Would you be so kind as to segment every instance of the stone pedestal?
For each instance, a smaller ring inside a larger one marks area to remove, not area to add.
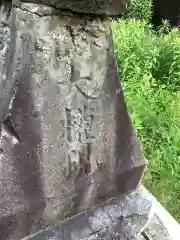
[[[111,199],[105,203],[89,211],[80,214],[63,222],[59,222],[53,227],[29,236],[21,240],[87,240],[128,240],[132,239],[137,240],[175,240],[180,239],[180,225],[147,190],[143,186],[139,186],[136,190],[129,194]]]
[[[139,186],[136,190],[129,194],[111,199],[99,206],[89,211],[84,212],[69,219],[63,222],[59,222],[54,228],[45,230],[28,237],[27,237],[22,240],[113,240],[117,240],[140,239],[141,234],[147,225],[154,213],[153,203],[154,199],[150,193],[141,186]]]

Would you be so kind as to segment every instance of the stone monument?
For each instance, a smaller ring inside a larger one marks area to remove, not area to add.
[[[0,12],[0,98],[1,102],[0,111],[0,222],[0,239],[5,240],[36,239],[68,239],[135,239],[146,222],[151,207],[148,200],[142,197],[138,185],[146,165],[146,161],[140,149],[135,132],[124,101],[122,88],[119,80],[114,53],[110,23],[110,17],[120,15],[127,4],[125,0],[35,0],[15,1],[11,4],[7,2],[1,3]]]

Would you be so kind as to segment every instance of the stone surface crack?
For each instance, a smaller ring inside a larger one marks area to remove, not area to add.
[[[144,230],[142,233],[141,231],[141,234],[145,240],[151,240],[153,239],[149,236],[148,235]]]
[[[97,99],[97,96],[93,97],[94,96],[90,96],[83,91],[76,83],[75,85],[76,89],[87,99],[89,99],[93,100]]]
[[[22,10],[23,11],[31,13],[37,15],[39,17],[48,16],[52,15],[51,14],[45,15],[42,16],[42,15],[36,12],[33,12],[27,9],[25,9],[20,6],[14,6],[14,8],[17,8],[18,10],[18,8]]]
[[[16,141],[17,139],[19,143],[20,142],[20,138],[17,133],[11,121],[10,116],[8,116],[3,123],[5,128],[6,128],[7,132],[12,136],[16,138]]]
[[[73,45],[76,46],[75,41],[75,36],[72,26],[68,25],[67,24],[66,28],[70,35],[72,40]]]

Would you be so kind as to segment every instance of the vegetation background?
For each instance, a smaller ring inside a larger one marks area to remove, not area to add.
[[[174,217],[180,222],[180,30],[171,28],[166,20],[160,28],[154,30],[150,23],[153,9],[151,0],[131,0],[131,1],[122,19],[117,21],[112,21],[113,34],[118,65],[127,104],[136,128],[137,134],[140,140],[145,155],[149,162],[149,168],[144,177],[143,181],[145,185],[157,198]]]

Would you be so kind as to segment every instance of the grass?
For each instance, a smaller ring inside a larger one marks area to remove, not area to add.
[[[116,55],[119,71],[121,75],[126,101],[140,140],[145,155],[149,162],[149,168],[144,177],[143,182],[147,187],[176,219],[180,223],[180,130],[180,40],[180,32],[177,30],[170,30],[167,22],[160,28],[158,32],[154,32],[151,27],[145,21],[127,20],[114,21],[112,24]]]
[[[123,18],[134,18],[134,19],[150,21],[152,16],[153,6],[153,0],[130,0],[128,5],[123,15]]]

